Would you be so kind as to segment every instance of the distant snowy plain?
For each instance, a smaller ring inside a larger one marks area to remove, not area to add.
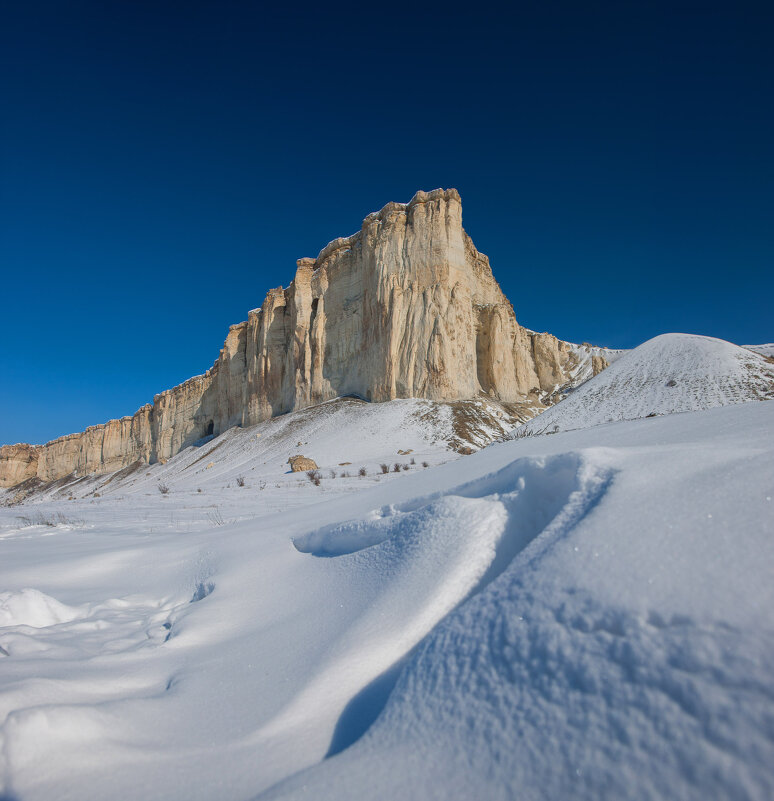
[[[621,422],[503,442],[461,459],[406,422],[418,402],[404,401],[340,418],[334,415],[268,443],[259,464],[251,431],[232,433],[152,469],[133,484],[117,482],[73,501],[53,500],[0,510],[0,798],[36,801],[47,799],[622,799],[771,799],[774,787],[774,401],[764,401]],[[288,447],[315,456],[324,468],[321,487],[285,472]],[[382,475],[377,465],[399,449],[412,450],[410,470]],[[157,491],[160,475],[171,485],[168,495]],[[340,466],[346,450],[355,455],[351,466]]]

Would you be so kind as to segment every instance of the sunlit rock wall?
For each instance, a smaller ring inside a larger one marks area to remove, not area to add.
[[[468,399],[482,393],[505,402],[535,400],[567,382],[575,362],[570,346],[549,334],[537,334],[522,328],[494,278],[486,256],[478,252],[463,229],[461,202],[456,189],[418,192],[408,204],[391,203],[365,218],[358,233],[329,243],[315,259],[300,259],[290,287],[270,290],[261,307],[250,312],[246,322],[232,326],[218,360],[210,370],[158,395],[136,414],[60,438],[42,446],[4,446],[0,451],[0,486],[13,486],[33,476],[46,481],[69,475],[114,471],[139,460],[146,462],[165,460],[204,436],[219,433],[234,425],[252,425],[279,414],[350,393],[374,402],[410,397],[444,400]],[[597,355],[594,370],[602,369],[604,360]]]

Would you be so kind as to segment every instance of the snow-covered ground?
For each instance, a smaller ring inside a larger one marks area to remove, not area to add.
[[[723,340],[702,336],[683,334],[666,334],[651,339],[631,351],[625,352],[601,373],[580,386],[561,402],[527,423],[517,432],[517,436],[589,427],[617,421],[684,412],[774,398],[774,364],[761,355]]]
[[[206,437],[166,462],[143,466],[138,463],[113,474],[80,476],[26,489],[0,490],[0,504],[13,502],[14,498],[27,494],[26,508],[41,501],[99,499],[132,504],[140,497],[157,494],[160,486],[166,486],[179,502],[167,504],[171,509],[180,507],[179,494],[186,494],[184,509],[219,507],[243,496],[245,488],[260,491],[261,509],[278,511],[318,501],[332,492],[356,491],[391,478],[397,464],[400,472],[436,465],[456,458],[460,449],[475,450],[495,440],[505,438],[520,422],[516,414],[523,413],[523,420],[539,412],[540,406],[515,411],[487,398],[449,403],[409,399],[373,404],[354,398],[341,398],[269,420],[249,428],[231,428],[216,438]],[[321,485],[312,492],[305,473],[290,474],[287,459],[296,453],[313,459],[321,470]],[[388,474],[383,476],[382,465],[387,465]],[[362,467],[367,475],[359,475]]]
[[[765,343],[767,344],[753,345],[748,345],[742,346],[748,349],[768,357],[774,357],[774,343]]]
[[[346,399],[224,435],[181,453],[168,463],[52,487],[22,505],[0,508],[0,799],[21,801],[111,799],[646,799],[771,799],[774,785],[774,400],[661,416],[507,441],[466,457],[448,449],[464,429],[492,435],[513,425],[483,400],[455,424],[455,409],[412,400],[372,405]],[[750,379],[746,368],[728,383],[727,342],[689,340],[652,351],[646,368],[655,376],[661,359],[678,360],[687,387],[709,366],[720,373],[692,403],[738,395]],[[319,488],[284,464],[296,451],[317,459],[323,476]],[[635,391],[628,367],[610,387]],[[627,353],[592,383],[643,352]],[[409,466],[383,475],[380,463]],[[578,402],[583,386],[555,409]]]

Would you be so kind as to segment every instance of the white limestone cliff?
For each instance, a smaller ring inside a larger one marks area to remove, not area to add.
[[[112,472],[133,463],[166,460],[202,437],[236,425],[249,426],[280,414],[347,394],[376,402],[409,397],[443,400],[469,399],[482,393],[503,402],[543,401],[569,380],[579,361],[571,346],[549,334],[531,332],[518,325],[512,307],[494,279],[487,257],[478,252],[463,228],[460,196],[455,189],[418,192],[408,204],[391,203],[365,218],[359,233],[329,243],[315,259],[299,259],[295,277],[289,287],[270,290],[260,308],[249,312],[247,321],[233,326],[212,369],[154,397],[154,402],[134,414],[39,446],[17,445],[0,447],[0,487],[10,487],[33,477],[47,482],[73,474]],[[607,364],[599,352],[593,356],[595,373]]]

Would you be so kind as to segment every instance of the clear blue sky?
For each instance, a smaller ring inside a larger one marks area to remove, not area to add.
[[[357,231],[363,216],[392,200],[407,201],[419,188],[456,187],[462,194],[465,227],[491,264],[522,325],[574,340],[628,348],[666,330],[711,334],[742,344],[774,340],[774,80],[772,3],[518,2],[496,11],[488,4],[285,4],[285,11],[257,2],[6,2],[0,15],[0,262],[2,266],[0,442],[39,442],[132,412],[155,394],[212,365],[230,324],[244,319],[271,287],[290,283],[298,256],[314,256],[331,239]]]

